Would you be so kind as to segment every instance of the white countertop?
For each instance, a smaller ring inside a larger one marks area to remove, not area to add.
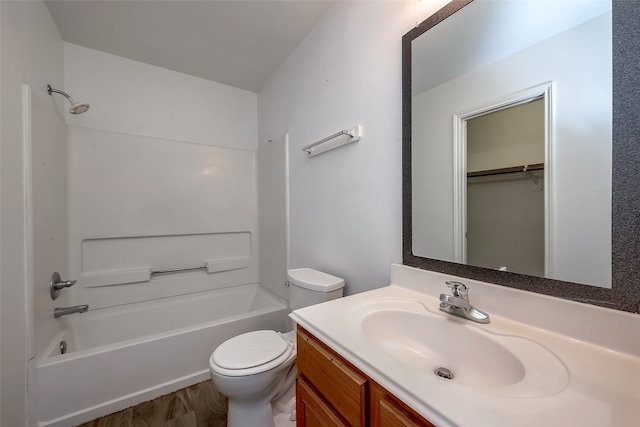
[[[485,427],[573,427],[625,427],[640,426],[640,315],[602,308],[398,265],[392,265],[391,286],[377,289],[294,311],[291,316],[295,321],[320,339],[423,416],[438,426]],[[536,342],[558,358],[565,376],[558,379],[561,386],[553,386],[539,396],[519,397],[498,388],[468,386],[440,378],[429,372],[418,374],[372,345],[358,329],[354,317],[354,309],[378,300],[418,301],[434,316],[452,316],[438,310],[438,295],[450,291],[444,284],[444,280],[459,280],[469,286],[471,303],[491,316],[491,323],[484,325],[471,322],[464,327],[480,328],[481,333],[520,336]]]

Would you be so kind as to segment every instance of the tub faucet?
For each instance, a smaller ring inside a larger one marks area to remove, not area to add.
[[[440,302],[439,306],[440,310],[479,323],[489,323],[490,319],[488,314],[474,307],[470,304],[467,286],[462,283],[454,281],[447,281],[446,285],[453,290],[451,295],[441,293],[439,298]]]
[[[82,313],[87,312],[89,307],[86,303],[82,305],[73,306],[67,307],[58,307],[54,308],[54,318],[58,318],[62,316],[74,313]]]

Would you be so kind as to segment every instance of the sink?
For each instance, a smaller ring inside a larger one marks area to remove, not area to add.
[[[417,375],[423,375],[428,380],[471,388],[494,395],[524,398],[548,396],[561,391],[567,386],[569,377],[566,369],[559,359],[542,345],[525,337],[494,332],[495,327],[475,324],[467,320],[437,311],[437,303],[431,311],[420,301],[385,299],[368,302],[355,307],[349,316],[349,326],[372,349],[399,363]],[[435,371],[445,367],[445,372],[454,374],[451,379],[436,375]]]
[[[409,367],[426,372],[433,372],[436,368],[445,367],[453,373],[455,381],[465,385],[490,387],[511,385],[521,381],[525,374],[525,369],[521,361],[512,353],[499,343],[478,332],[459,324],[458,320],[394,310],[383,310],[366,316],[361,323],[365,336],[376,348]]]

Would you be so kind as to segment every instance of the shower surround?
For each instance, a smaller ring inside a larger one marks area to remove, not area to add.
[[[65,192],[68,264],[57,267],[66,279],[78,280],[76,285],[62,291],[61,298],[53,302],[40,298],[34,305],[34,357],[31,364],[32,417],[41,426],[60,426],[81,423],[208,379],[208,357],[217,345],[234,335],[261,328],[283,330],[287,328],[287,302],[258,283],[257,238],[257,94],[85,48],[64,43],[65,84],[61,88],[91,103],[91,109],[81,116],[68,113],[61,102],[45,106],[36,98],[37,118],[48,109],[66,119],[66,172],[56,176]],[[53,307],[88,303],[90,312],[53,319]],[[34,201],[41,203],[42,191],[33,190]],[[33,141],[36,155],[44,141]],[[60,342],[66,342],[67,352],[60,355]],[[34,171],[41,165],[37,158],[32,158]],[[66,391],[61,395],[57,387],[64,382]]]

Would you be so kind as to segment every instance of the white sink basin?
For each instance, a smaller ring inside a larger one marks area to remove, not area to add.
[[[467,320],[436,310],[432,312],[421,303],[409,300],[386,299],[369,302],[355,307],[349,317],[350,328],[359,333],[369,346],[408,368],[417,375],[423,375],[429,380],[454,384],[465,387],[471,387],[493,395],[526,398],[547,396],[563,390],[568,383],[569,376],[565,367],[555,355],[538,343],[520,336],[501,334],[491,331],[491,325],[479,325]],[[441,378],[433,372],[439,368],[447,368],[453,375],[452,379]]]
[[[366,316],[362,322],[362,329],[368,340],[377,348],[405,365],[421,371],[432,372],[439,367],[448,368],[454,374],[454,380],[462,384],[477,386],[504,386],[513,384],[522,380],[525,374],[525,368],[517,357],[498,342],[471,328],[465,327],[455,319],[445,318],[394,310],[384,310]]]

